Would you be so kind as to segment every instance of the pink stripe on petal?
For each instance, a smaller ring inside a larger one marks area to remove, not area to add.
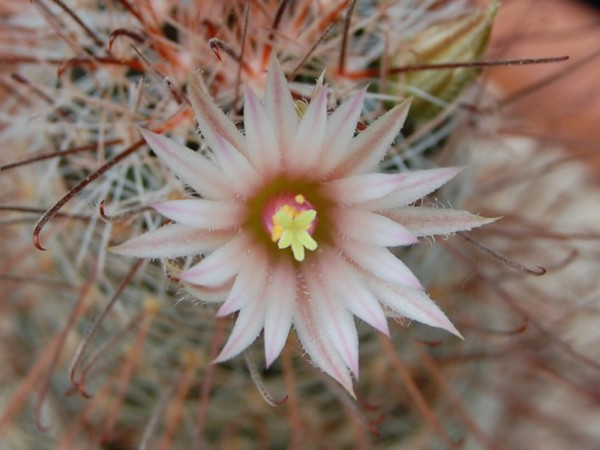
[[[366,93],[366,87],[345,101],[329,116],[328,120],[326,133],[322,147],[324,151],[321,153],[317,169],[320,175],[324,176],[336,168],[348,151],[348,147],[354,135],[362,109]]]
[[[317,163],[321,152],[323,140],[325,134],[327,122],[327,97],[328,89],[322,85],[317,91],[315,96],[311,101],[298,127],[294,141],[287,155],[287,164],[290,170],[296,173],[301,173]]]
[[[389,330],[386,317],[378,301],[366,285],[359,276],[360,269],[353,267],[338,255],[331,252],[324,252],[322,262],[322,272],[326,274],[331,286],[344,301],[347,308],[355,315],[387,336],[389,336]]]
[[[172,258],[191,255],[200,254],[210,251],[232,238],[232,231],[209,231],[178,224],[170,224],[133,238],[116,247],[112,247],[110,251],[118,254],[143,258]]]
[[[242,234],[235,237],[227,244],[219,248],[192,267],[180,273],[180,279],[187,282],[198,285],[208,287],[215,287],[223,284],[235,276],[246,261],[246,257],[248,250],[248,240],[246,236]]]
[[[294,324],[301,342],[305,350],[311,358],[312,362],[342,385],[352,396],[354,396],[351,378],[346,365],[328,340],[324,338],[319,326],[314,312],[311,307],[311,302],[299,289],[299,297],[296,303],[296,307],[294,315]]]
[[[352,205],[370,201],[382,198],[397,190],[398,186],[403,184],[403,180],[407,175],[404,173],[392,174],[372,173],[370,174],[353,176],[339,179],[323,184],[321,188],[322,194],[326,196],[336,203],[344,205]]]
[[[216,145],[213,150],[224,173],[229,183],[235,187],[236,191],[244,197],[251,191],[261,182],[261,178],[246,158],[239,152],[227,141],[216,133],[215,138]]]
[[[261,300],[244,307],[240,312],[236,320],[234,327],[226,344],[214,362],[222,362],[232,358],[240,353],[253,343],[258,336],[263,327],[265,316],[265,302]]]
[[[266,367],[269,367],[282,351],[286,341],[292,321],[293,314],[296,297],[296,278],[295,271],[291,264],[286,261],[279,261],[276,264],[264,295],[266,302],[266,310],[264,330],[264,336]]]
[[[419,240],[405,228],[401,225],[394,221],[381,215],[357,209],[336,208],[332,213],[335,225],[339,233],[344,236],[362,243],[380,246],[391,247],[416,244]]]
[[[395,284],[399,284],[419,289],[422,287],[418,279],[402,261],[396,257],[387,249],[350,240],[344,240],[338,242],[338,247],[353,261],[358,265],[375,276]]]
[[[486,218],[470,213],[466,211],[440,208],[426,207],[404,207],[386,211],[385,215],[396,222],[402,225],[416,236],[446,235],[460,231],[466,231],[496,221],[498,218]]]
[[[251,264],[242,264],[239,272],[235,279],[233,286],[223,305],[218,309],[217,317],[223,317],[239,310],[246,305],[257,300],[263,291],[269,274],[269,266],[266,254],[261,249],[253,248],[249,252],[246,261]]]
[[[333,171],[333,177],[338,177],[369,172],[375,168],[383,158],[389,149],[390,146],[399,133],[407,116],[410,105],[410,101],[405,101],[387,112],[354,138],[347,152],[347,156],[339,164],[338,168]]]
[[[462,338],[462,336],[455,327],[441,310],[427,295],[423,290],[388,284],[379,280],[369,277],[368,280],[370,286],[378,299],[396,313],[413,320],[432,326],[443,329]]]
[[[278,168],[280,164],[281,158],[279,147],[272,123],[253,92],[250,88],[246,88],[244,108],[244,125],[250,160],[254,167],[262,174],[267,176],[273,174]]]
[[[234,192],[226,181],[220,168],[200,154],[164,136],[140,129],[140,132],[150,147],[178,178],[191,187],[202,196],[211,199],[222,199],[231,198]]]
[[[311,266],[303,265],[303,273],[315,313],[315,317],[318,322],[319,331],[323,339],[328,340],[338,353],[345,364],[357,379],[359,371],[358,360],[358,337],[352,314],[347,309],[342,298],[338,297],[326,278],[321,278],[321,264]]]
[[[232,202],[215,201],[199,199],[187,199],[185,200],[177,200],[160,203],[153,205],[153,208],[162,215],[176,222],[201,229],[213,230],[218,229],[229,229],[238,227],[243,220],[245,213],[244,208],[239,204]]]
[[[264,101],[265,110],[272,124],[280,152],[285,152],[291,138],[296,135],[296,131],[298,126],[298,117],[296,111],[295,105],[288,86],[287,81],[275,56],[272,56],[267,76]]]
[[[440,187],[446,183],[460,172],[461,168],[452,167],[408,172],[404,173],[405,177],[399,182],[395,191],[378,199],[374,199],[361,205],[361,208],[367,209],[373,211],[381,211],[408,205],[422,198]]]
[[[247,153],[245,140],[240,132],[231,121],[200,86],[196,77],[190,77],[188,91],[190,100],[195,113],[199,128],[209,147],[214,150],[216,142],[216,135],[220,135],[243,154]]]

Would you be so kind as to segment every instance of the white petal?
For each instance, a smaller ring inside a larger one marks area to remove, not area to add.
[[[225,301],[217,313],[217,317],[221,317],[226,316],[240,309],[251,302],[258,301],[259,297],[262,293],[269,274],[269,267],[267,255],[260,249],[255,247],[249,251],[236,277],[230,292]]]
[[[191,76],[189,83],[188,93],[201,132],[209,147],[214,150],[216,143],[216,135],[220,135],[243,154],[246,154],[246,145],[243,136],[232,122],[214,102],[210,97],[199,85],[197,80]]]
[[[201,195],[210,199],[220,199],[231,198],[235,193],[224,177],[220,168],[208,160],[202,155],[163,136],[149,131],[140,129],[141,134],[152,149],[158,156],[169,168],[175,175]]]
[[[220,286],[211,288],[202,286],[195,285],[188,283],[183,283],[185,290],[189,292],[193,296],[202,302],[213,303],[222,303],[226,298],[232,287],[232,283],[230,282]]]
[[[338,204],[349,205],[367,202],[384,197],[397,190],[398,186],[402,184],[407,175],[404,173],[391,174],[375,173],[353,176],[339,179],[323,184],[320,190],[322,194]]]
[[[389,336],[389,329],[385,315],[378,301],[362,280],[358,276],[359,269],[353,267],[338,255],[333,252],[323,252],[322,265],[322,271],[326,276],[332,289],[342,298],[343,298],[347,308],[355,315],[384,334]]]
[[[261,298],[257,301],[249,304],[242,308],[236,320],[234,327],[226,344],[219,355],[214,362],[222,362],[231,358],[237,355],[247,348],[257,337],[263,327],[265,316],[265,303]]]
[[[332,172],[334,177],[346,176],[352,174],[366,173],[374,169],[381,160],[400,131],[408,113],[410,105],[410,101],[405,101],[384,114],[352,140],[346,156],[339,164],[338,168]]]
[[[442,186],[460,172],[461,168],[452,167],[408,172],[403,173],[404,177],[399,182],[394,192],[380,198],[362,204],[361,207],[373,211],[381,211],[408,205],[422,198]]]
[[[295,305],[294,322],[300,341],[314,364],[337,381],[353,396],[352,381],[346,365],[342,360],[330,341],[324,337],[322,331],[318,325],[318,321],[311,306],[311,302],[303,293],[299,291],[299,297]]]
[[[320,275],[327,275],[328,271],[321,274],[322,265],[315,263],[313,267],[303,265],[303,274],[309,293],[322,339],[329,341],[344,363],[356,378],[358,378],[358,337],[352,314],[347,309],[342,298],[338,297],[329,284],[328,277]]]
[[[216,143],[213,149],[227,180],[236,190],[240,194],[245,198],[248,192],[253,190],[261,181],[261,178],[245,157],[239,152],[226,140],[217,134],[215,138]]]
[[[270,118],[280,152],[284,152],[289,145],[291,137],[295,136],[298,124],[298,117],[296,111],[295,104],[291,95],[287,82],[276,57],[272,56],[268,70],[264,101],[265,110],[269,118]]]
[[[272,363],[280,354],[285,344],[292,321],[294,306],[296,299],[296,291],[297,285],[295,271],[292,265],[287,261],[278,261],[273,271],[264,295],[266,302],[266,309],[264,331],[264,336],[266,367],[269,367]]]
[[[180,273],[180,279],[196,285],[211,287],[215,287],[223,284],[236,275],[245,261],[245,257],[248,250],[248,239],[244,234],[240,234],[235,237],[227,244],[219,248],[192,267]]]
[[[498,218],[487,218],[472,214],[466,211],[440,208],[426,207],[404,207],[386,211],[384,214],[403,226],[416,236],[446,235],[459,231],[466,231],[495,221]]]
[[[298,127],[296,136],[287,156],[287,163],[290,171],[297,174],[302,172],[311,167],[317,162],[321,152],[322,145],[327,123],[327,88],[322,86],[317,92],[311,101]]]
[[[391,285],[373,278],[369,278],[368,281],[371,288],[379,300],[395,312],[410,319],[432,326],[446,330],[462,338],[462,336],[441,310],[427,295],[422,289],[415,289],[403,286]]]
[[[348,151],[348,147],[353,137],[362,109],[366,92],[365,88],[342,103],[328,118],[327,128],[318,165],[319,175],[324,176],[337,167]]]
[[[353,261],[359,266],[371,273],[375,276],[395,284],[399,284],[421,289],[421,283],[405,264],[401,260],[397,258],[387,249],[350,240],[346,240],[337,243],[341,250]]]
[[[280,165],[281,155],[277,138],[274,132],[272,122],[268,117],[262,106],[251,89],[246,88],[244,108],[244,122],[247,145],[250,161],[259,172],[266,176],[272,175]]]
[[[239,204],[232,202],[217,201],[198,199],[188,199],[184,200],[177,200],[160,203],[153,205],[153,208],[162,215],[172,220],[182,224],[198,228],[211,230],[220,229],[234,228],[239,226],[243,220],[245,213],[244,208]]]
[[[129,240],[115,247],[110,248],[110,251],[117,254],[142,258],[172,258],[205,253],[221,245],[232,237],[230,231],[209,231],[178,224],[170,224],[158,229],[150,231]]]
[[[367,244],[371,244],[379,246],[391,247],[407,245],[417,243],[418,239],[405,228],[396,222],[384,216],[366,211],[352,208],[338,208],[332,211],[333,220],[338,231],[343,236]]]

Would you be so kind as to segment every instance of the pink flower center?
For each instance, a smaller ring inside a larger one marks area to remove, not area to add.
[[[285,194],[273,197],[266,203],[261,216],[263,226],[273,242],[277,243],[279,249],[291,248],[295,259],[300,262],[304,260],[305,249],[313,251],[319,246],[312,236],[316,227],[317,219],[317,211],[309,201],[301,194],[292,195]]]

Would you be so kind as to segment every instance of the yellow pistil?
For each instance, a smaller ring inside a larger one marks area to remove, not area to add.
[[[273,216],[273,227],[271,235],[273,242],[277,242],[279,250],[291,247],[295,259],[300,262],[304,260],[305,254],[305,248],[312,251],[316,249],[318,245],[309,232],[316,219],[316,210],[299,210],[290,205],[282,205]],[[300,204],[304,203],[304,198],[301,196],[296,196],[296,202]]]

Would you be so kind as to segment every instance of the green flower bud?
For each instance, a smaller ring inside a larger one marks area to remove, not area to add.
[[[484,10],[478,10],[456,18],[435,24],[423,30],[403,43],[402,50],[391,60],[391,66],[395,68],[410,66],[479,61],[485,53],[499,3],[495,0]],[[433,69],[402,72],[393,76],[390,90],[393,95],[415,95],[411,111],[411,118],[417,121],[429,119],[441,111],[444,104],[451,102],[459,96],[463,89],[474,81],[481,69],[460,67],[449,69]]]

